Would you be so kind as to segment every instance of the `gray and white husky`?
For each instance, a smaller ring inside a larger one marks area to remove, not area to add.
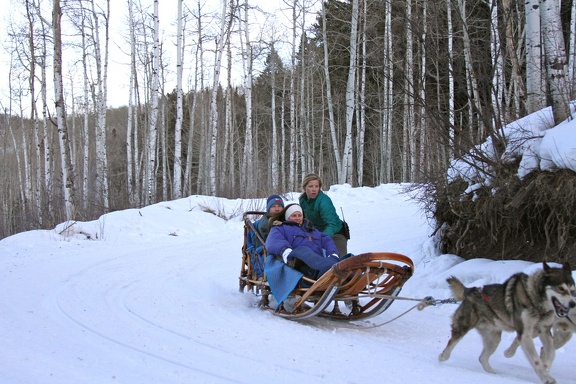
[[[569,264],[565,263],[562,268],[551,267],[544,261],[542,269],[530,275],[523,273],[515,274],[501,284],[492,284],[481,287],[467,287],[454,276],[447,279],[454,297],[461,302],[453,316],[451,337],[444,350],[439,357],[440,361],[448,360],[455,345],[472,329],[476,328],[482,337],[483,347],[479,359],[485,371],[495,373],[488,360],[500,343],[502,331],[516,332],[518,342],[541,381],[546,384],[555,384],[555,379],[548,373],[555,356],[554,342],[550,331],[557,318],[566,318],[570,309],[576,306],[575,285]],[[540,355],[536,350],[533,338],[538,335],[543,344]]]

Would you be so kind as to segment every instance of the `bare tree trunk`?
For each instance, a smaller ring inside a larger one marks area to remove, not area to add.
[[[469,98],[469,120],[468,124],[471,129],[474,125],[474,121],[477,121],[478,128],[477,130],[479,139],[484,137],[485,132],[483,123],[480,119],[476,119],[475,116],[484,116],[483,108],[480,102],[481,98],[479,93],[478,80],[474,71],[470,40],[468,32],[468,27],[466,9],[466,0],[458,0],[459,7],[458,9],[463,27],[463,40],[466,75]],[[473,143],[475,138],[471,137]],[[474,130],[470,129],[470,133]]]
[[[417,154],[419,156],[418,161],[416,178],[421,180],[421,174],[429,171],[426,167],[430,167],[431,165],[426,156],[431,150],[427,144],[427,135],[428,131],[427,127],[426,110],[425,99],[426,101],[427,77],[427,51],[426,47],[428,42],[427,39],[427,27],[428,23],[427,6],[428,2],[425,0],[422,3],[422,34],[420,40],[420,62],[421,60],[420,71],[419,100],[420,104],[419,113],[420,117],[419,128],[419,146]]]
[[[147,157],[147,170],[146,174],[147,186],[147,192],[144,205],[148,205],[155,201],[156,186],[155,183],[156,157],[157,124],[158,116],[159,70],[159,13],[158,9],[159,5],[159,0],[154,0],[154,13],[153,17],[154,21],[153,34],[152,72],[151,85],[151,98],[149,116],[149,121]]]
[[[296,175],[296,110],[295,99],[296,95],[295,82],[296,54],[296,36],[297,14],[297,8],[298,0],[294,0],[292,6],[292,37],[291,66],[292,70],[290,72],[290,88],[289,92],[290,98],[290,129],[289,163],[288,188],[296,188],[296,183],[295,179]]]
[[[414,122],[415,124],[414,107],[414,61],[413,57],[412,4],[412,0],[407,0],[406,5],[406,22],[405,26],[406,36],[406,56],[404,66],[404,100],[403,123],[403,145],[402,154],[403,158],[402,167],[402,181],[414,181],[415,162],[414,159],[415,147]]]
[[[394,64],[393,49],[392,18],[391,1],[385,1],[385,17],[383,57],[383,75],[384,79],[382,99],[383,100],[382,109],[382,124],[380,138],[380,171],[380,182],[390,182],[392,173],[392,136],[391,132],[392,128],[393,110],[393,83],[394,73],[393,62]]]
[[[22,160],[20,154],[26,152],[25,140],[19,145],[16,139],[14,132],[13,126],[9,117],[7,119],[8,122],[7,127],[9,132],[12,139],[13,146],[14,150],[14,156],[16,160],[16,165],[17,183],[19,195],[19,200],[18,204],[23,208],[22,210],[25,216],[26,215],[27,207],[27,202],[25,188],[25,176],[23,176],[25,164],[22,164],[26,162]],[[22,126],[23,123],[22,106],[22,102],[20,99],[20,117],[19,119]],[[9,76],[9,89],[12,90],[14,89],[12,83],[11,76]]]
[[[173,168],[173,198],[178,199],[182,197],[182,133],[183,111],[183,91],[182,87],[183,65],[183,59],[184,45],[183,43],[184,37],[182,9],[183,4],[183,0],[178,0],[177,9],[177,56],[176,60],[177,72],[176,76],[177,82],[176,94],[177,92],[176,109],[175,136],[175,142]]]
[[[282,181],[283,189],[288,189],[293,188],[292,184],[289,184],[289,175],[287,178],[287,168],[286,161],[286,145],[287,147],[286,138],[286,126],[287,128],[286,119],[286,85],[287,77],[284,73],[282,88],[281,110],[280,117],[280,126],[281,144],[280,153],[283,154],[280,158],[280,164],[281,162],[280,170],[281,174],[280,176]]]
[[[324,73],[326,84],[326,100],[327,104],[330,134],[332,141],[332,145],[334,156],[336,163],[336,171],[339,176],[342,172],[342,166],[341,157],[337,135],[335,122],[334,107],[329,69],[329,44],[327,34],[327,23],[325,2],[322,2],[322,28],[324,52]]]
[[[82,13],[81,18],[82,54],[83,52],[82,62],[84,82],[83,102],[84,104],[82,127],[83,145],[82,168],[82,200],[83,210],[87,209],[89,196],[89,157],[90,139],[89,130],[90,100],[89,91],[90,87],[89,82],[90,82],[88,68],[88,44],[86,40],[85,25],[85,16],[83,11]]]
[[[545,57],[549,90],[552,102],[552,107],[555,125],[559,124],[570,116],[569,99],[570,92],[566,78],[567,68],[567,61],[562,26],[560,18],[560,8],[557,0],[540,0],[540,9],[541,23],[543,31],[543,42],[545,53]]]
[[[47,214],[47,218],[50,219],[53,211],[54,211],[52,194],[53,180],[52,176],[54,172],[52,156],[52,132],[51,125],[48,124],[48,94],[47,87],[48,83],[47,66],[49,56],[48,51],[48,41],[50,37],[48,29],[52,26],[46,21],[41,13],[40,7],[36,6],[36,13],[41,21],[41,35],[40,39],[41,44],[40,57],[38,63],[40,67],[40,97],[42,104],[42,134],[41,138],[43,154],[43,171],[41,179],[45,196],[45,202],[43,208]]]
[[[97,96],[96,111],[97,116],[96,139],[96,198],[102,201],[102,207],[105,213],[109,211],[108,160],[106,145],[106,123],[107,101],[107,85],[109,33],[110,5],[109,0],[106,0],[106,12],[103,16],[105,25],[104,29],[105,33],[104,38],[104,52],[101,51],[101,46],[99,26],[99,15],[96,11],[94,1],[91,1],[93,19],[95,27],[93,31],[93,35],[95,51]]]
[[[198,37],[197,39],[195,55],[194,78],[194,84],[192,94],[193,99],[189,114],[190,116],[190,126],[188,136],[188,144],[186,168],[184,179],[186,184],[185,186],[188,194],[192,194],[192,163],[194,150],[193,143],[195,128],[196,113],[198,102],[198,98],[203,99],[204,81],[203,73],[204,69],[203,64],[202,25],[202,18],[200,4],[198,2],[197,29]],[[197,176],[197,191],[201,183],[200,182],[201,172],[203,161],[202,151],[199,151],[200,155],[199,156]],[[205,142],[202,139],[201,143]]]
[[[272,43],[272,52],[275,54],[271,55],[273,61],[271,64],[271,108],[272,130],[272,137],[271,141],[272,145],[271,160],[271,183],[273,191],[279,191],[279,181],[278,142],[278,129],[276,119],[277,119],[276,112],[276,74],[278,70],[278,57],[275,50],[274,43]]]
[[[221,69],[222,53],[227,41],[230,37],[230,34],[235,12],[234,0],[230,0],[230,9],[227,15],[228,6],[225,0],[222,2],[222,11],[220,27],[220,33],[216,41],[216,50],[215,57],[213,81],[211,95],[210,139],[209,186],[209,195],[214,196],[217,192],[216,188],[217,150],[218,126],[218,110],[217,99],[219,80]]]
[[[504,18],[506,21],[505,25],[506,37],[506,48],[512,65],[511,72],[511,78],[512,84],[511,88],[512,92],[507,98],[513,100],[509,102],[514,105],[514,115],[507,117],[507,121],[511,120],[515,120],[520,117],[521,107],[521,102],[526,99],[526,88],[522,79],[521,71],[521,67],[518,56],[517,49],[517,44],[515,40],[513,24],[513,14],[510,0],[503,0],[503,6],[505,10],[505,14]],[[494,2],[496,7],[497,2]]]
[[[453,159],[455,155],[454,151],[455,145],[455,91],[454,68],[453,48],[454,44],[454,29],[452,21],[452,11],[451,0],[447,1],[447,18],[448,40],[448,107],[448,113],[449,125],[448,129],[449,133],[448,148],[448,156],[449,160]]]
[[[492,116],[492,128],[503,126],[506,120],[504,114],[504,110],[503,106],[504,100],[504,92],[506,81],[504,69],[503,51],[500,38],[500,25],[499,20],[498,5],[496,0],[491,0],[491,17],[490,21],[491,43],[491,53],[493,70],[492,81],[492,88],[491,95],[493,111]]]
[[[194,88],[191,93],[192,101],[189,110],[189,114],[190,126],[188,132],[188,138],[186,160],[186,166],[184,174],[184,190],[186,195],[191,195],[193,190],[192,185],[192,167],[194,150],[193,146],[194,140],[196,111],[197,101],[199,93],[196,92],[197,86],[197,68],[196,70],[194,84]]]
[[[364,161],[364,151],[365,145],[364,141],[365,137],[366,123],[365,119],[366,113],[366,82],[367,60],[367,10],[368,4],[367,0],[363,0],[363,14],[362,18],[363,22],[361,39],[362,43],[362,60],[359,90],[359,99],[358,118],[359,123],[357,127],[358,134],[357,135],[357,184],[361,187],[363,184],[363,179],[364,169],[363,165]]]
[[[166,101],[165,97],[160,97],[160,116],[159,120],[161,153],[162,161],[162,201],[167,201],[169,198],[169,188],[171,184],[170,180],[171,174],[169,167],[168,141],[167,134],[166,107]],[[161,84],[165,84],[166,82],[164,74],[161,77]],[[164,95],[165,93],[162,86],[159,95]]]
[[[355,91],[357,52],[357,44],[358,22],[359,7],[358,0],[352,0],[351,28],[350,37],[350,57],[346,91],[346,128],[344,148],[342,156],[342,171],[339,176],[339,184],[351,183],[353,159],[352,142],[352,127],[355,108]]]
[[[243,9],[244,11],[242,21],[245,41],[242,45],[242,51],[244,74],[244,95],[246,106],[246,126],[244,146],[244,152],[242,164],[241,180],[244,181],[240,184],[245,192],[255,192],[254,184],[255,180],[254,173],[254,163],[256,159],[254,155],[253,141],[252,114],[252,80],[253,64],[252,49],[249,32],[249,19],[248,21],[249,11],[248,0],[244,0]]]
[[[34,198],[34,202],[39,223],[41,225],[43,221],[42,198],[42,166],[41,168],[42,161],[40,149],[41,145],[39,141],[40,131],[40,126],[36,98],[37,97],[35,87],[37,75],[36,72],[36,66],[38,58],[36,56],[36,40],[34,20],[34,11],[30,2],[27,0],[25,2],[29,36],[28,40],[28,44],[30,52],[30,66],[29,73],[30,99],[31,115],[30,119],[34,122],[34,129],[33,142],[35,150],[36,175],[33,194]]]
[[[543,54],[541,42],[540,14],[539,5],[539,0],[528,0],[525,4],[525,8],[526,30],[525,35],[526,57],[526,109],[528,114],[542,109],[545,105],[545,93],[542,59]]]
[[[568,79],[571,79],[570,88],[570,100],[576,99],[576,1],[573,0],[572,3],[571,16],[569,42],[568,69],[567,71],[568,75]]]
[[[54,0],[53,5],[53,27],[54,49],[54,78],[55,104],[57,117],[59,144],[60,142],[62,182],[64,197],[64,201],[66,220],[72,220],[76,213],[74,179],[74,175],[70,152],[70,146],[66,121],[65,104],[63,93],[62,62],[61,22],[62,14],[60,4],[60,0]]]
[[[307,159],[306,154],[312,153],[307,149],[307,145],[311,145],[311,141],[309,137],[307,126],[306,109],[305,99],[306,91],[306,65],[305,63],[306,59],[304,54],[305,52],[305,33],[304,29],[305,23],[305,11],[302,15],[300,46],[300,60],[299,67],[300,71],[299,102],[299,118],[297,118],[297,125],[298,135],[300,142],[297,152],[300,154],[301,178],[302,180],[307,170],[313,170],[312,166],[310,165],[312,156]]]
[[[137,127],[135,124],[134,117],[136,109],[133,104],[133,96],[135,92],[136,62],[136,35],[133,14],[133,0],[128,0],[128,8],[130,24],[129,23],[130,37],[130,71],[129,94],[128,110],[126,136],[126,152],[127,188],[129,207],[134,207],[136,203],[135,172],[136,166],[136,162],[134,148],[132,144],[134,141],[134,137]]]
[[[228,164],[228,172],[227,176],[223,181],[223,188],[226,190],[232,190],[234,175],[235,163],[234,158],[232,124],[232,87],[226,87],[226,97],[225,101],[226,105],[225,122],[225,134],[223,154],[223,164]],[[227,83],[232,85],[232,53],[230,41],[227,41],[227,76]],[[241,175],[240,180],[241,178],[240,188],[243,196],[245,191],[243,188],[245,181],[245,176],[244,167],[240,171]]]

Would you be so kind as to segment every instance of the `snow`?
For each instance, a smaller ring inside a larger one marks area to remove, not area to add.
[[[399,252],[411,257],[415,264],[415,274],[405,285],[400,298],[383,315],[350,324],[318,318],[299,322],[287,320],[256,307],[258,298],[250,292],[240,293],[238,281],[243,234],[242,211],[264,208],[265,199],[229,199],[195,196],[107,214],[92,222],[63,223],[52,230],[37,230],[17,234],[0,241],[0,349],[0,384],[121,383],[125,384],[220,383],[443,383],[483,382],[498,383],[539,382],[521,350],[510,360],[502,355],[515,336],[507,332],[491,361],[498,374],[485,373],[478,361],[482,345],[477,332],[470,332],[456,347],[450,360],[440,363],[438,357],[449,338],[451,317],[457,305],[445,304],[413,309],[427,295],[439,300],[451,298],[445,279],[452,274],[469,286],[501,282],[517,271],[531,273],[541,265],[523,261],[477,259],[466,261],[456,255],[438,253],[432,223],[428,222],[419,206],[403,192],[405,185],[388,184],[375,187],[354,188],[348,185],[333,185],[328,192],[340,214],[340,206],[351,228],[350,251],[356,254],[369,251]],[[551,373],[560,383],[576,383],[573,365],[576,343],[572,341],[558,351]],[[203,211],[203,206],[222,214],[226,219]],[[287,201],[297,201],[297,191],[287,195]]]
[[[562,169],[568,169],[576,172],[576,101],[572,101],[570,105],[572,115],[570,119],[556,126],[553,126],[553,112],[551,107],[547,107],[524,117],[507,125],[497,132],[498,137],[503,137],[506,144],[506,150],[501,154],[500,159],[509,162],[519,158],[518,177],[523,178],[533,171],[540,170],[553,172]],[[465,193],[471,193],[482,186],[490,186],[493,170],[489,163],[491,161],[498,161],[499,151],[495,149],[492,137],[488,137],[486,141],[473,148],[470,154],[454,160],[448,172],[448,178],[450,182],[459,178],[468,182],[469,186]]]

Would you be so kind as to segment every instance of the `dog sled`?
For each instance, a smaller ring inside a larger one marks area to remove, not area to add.
[[[239,285],[240,292],[250,291],[259,296],[258,306],[263,309],[271,310],[275,315],[292,320],[300,320],[316,316],[345,321],[356,321],[376,316],[388,309],[401,290],[404,284],[413,275],[414,265],[410,258],[402,254],[386,252],[370,252],[349,257],[339,262],[316,280],[303,276],[298,284],[285,301],[279,305],[271,306],[270,297],[272,293],[268,279],[261,266],[255,265],[262,262],[248,251],[246,240],[251,229],[263,244],[265,243],[254,226],[253,219],[266,213],[258,211],[248,211],[243,214],[244,228],[244,242],[242,248],[242,258]],[[269,256],[264,245],[263,252],[264,263]]]

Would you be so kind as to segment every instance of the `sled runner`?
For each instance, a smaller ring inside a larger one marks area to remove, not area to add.
[[[381,314],[389,307],[400,292],[404,283],[412,276],[414,266],[411,259],[402,254],[386,252],[370,252],[349,257],[336,264],[316,281],[303,276],[297,286],[283,303],[271,307],[270,302],[271,288],[267,277],[263,270],[263,265],[269,257],[276,257],[268,254],[264,246],[261,258],[255,257],[248,251],[246,239],[251,229],[263,244],[264,242],[250,218],[266,214],[259,211],[248,211],[243,214],[244,226],[244,243],[242,247],[242,260],[239,281],[239,289],[241,293],[246,289],[260,296],[259,307],[271,310],[277,315],[289,319],[297,320],[317,316],[329,318],[336,320],[352,321],[366,319]],[[282,268],[290,268],[284,264]]]

